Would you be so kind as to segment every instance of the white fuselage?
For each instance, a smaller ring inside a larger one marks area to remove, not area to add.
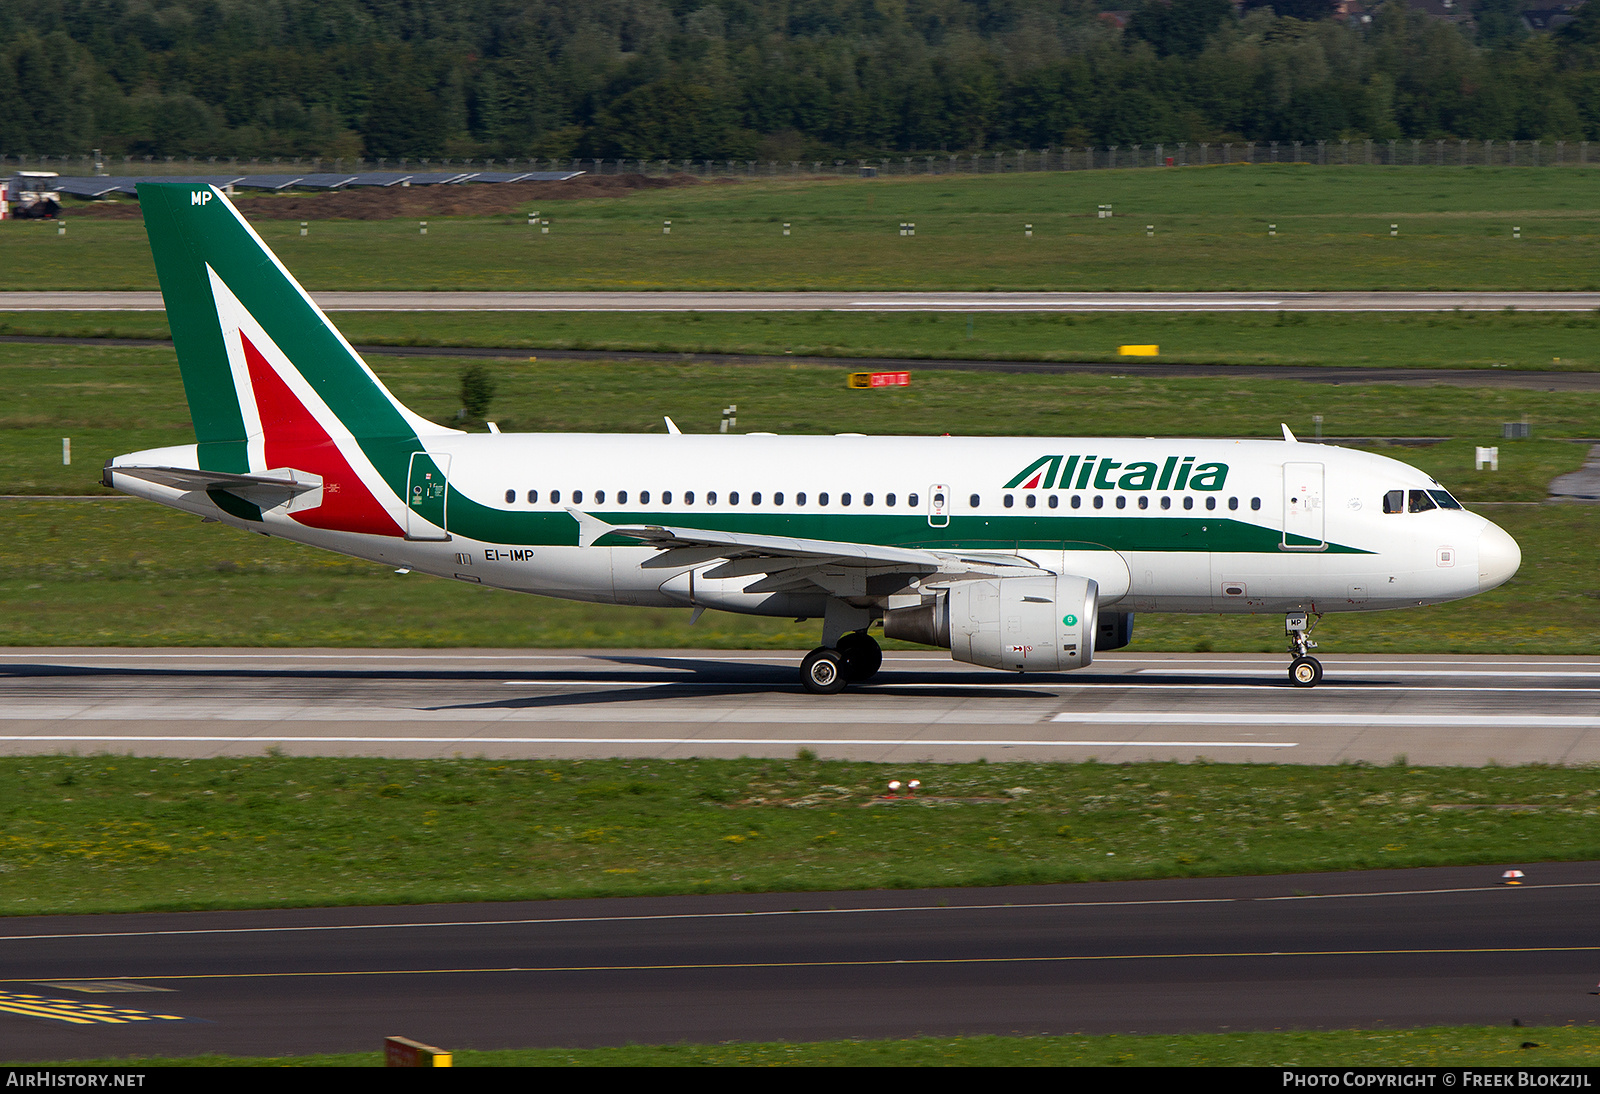
[[[579,546],[574,509],[614,525],[669,525],[1017,557],[1042,570],[1094,579],[1102,606],[1137,612],[1249,612],[1374,610],[1455,600],[1502,583],[1521,561],[1514,542],[1490,521],[1455,507],[1385,512],[1385,497],[1444,490],[1425,473],[1381,455],[1301,442],[1088,438],[1002,438],[725,435],[453,434],[424,437],[427,450],[447,470],[451,495],[439,524],[418,520],[392,490],[378,495],[398,524],[419,538],[330,531],[301,524],[293,504],[264,511],[258,524],[220,510],[206,494],[118,477],[118,488],[198,515],[384,564],[501,588],[584,601],[655,606],[694,606],[768,615],[821,615],[826,596],[815,592],[746,592],[759,576],[707,579],[721,556],[691,557],[680,551],[666,568],[657,549],[645,546]],[[195,448],[187,446],[120,456],[113,464],[195,467]],[[860,573],[854,599],[882,604],[905,589],[873,588],[871,574]]]

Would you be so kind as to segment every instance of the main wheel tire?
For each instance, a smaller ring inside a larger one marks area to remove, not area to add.
[[[863,683],[874,677],[881,667],[883,656],[878,643],[869,635],[863,632],[853,632],[840,638],[837,650],[843,659],[846,680],[850,683]]]
[[[806,656],[801,665],[802,684],[807,692],[815,694],[834,694],[842,691],[847,681],[847,677],[844,660],[837,651],[825,647],[814,650]]]
[[[1319,683],[1323,677],[1323,669],[1319,661],[1315,658],[1307,656],[1295,658],[1289,669],[1289,679],[1294,686],[1307,688],[1312,687]]]

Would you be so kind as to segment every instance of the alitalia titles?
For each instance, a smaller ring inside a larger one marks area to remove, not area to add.
[[[1108,456],[1043,455],[1005,483],[1005,489],[1093,489],[1126,491],[1177,490],[1222,491],[1229,471],[1228,464],[1218,462],[1196,463],[1196,456],[1169,456],[1160,464],[1150,461],[1121,463]]]

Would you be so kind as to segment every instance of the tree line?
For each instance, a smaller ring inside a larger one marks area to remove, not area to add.
[[[870,155],[1167,142],[1305,140],[1352,138],[1600,139],[1600,5],[1588,4],[1554,34],[1527,35],[1517,14],[1522,0],[1472,0],[1473,23],[1451,26],[1391,1],[1369,10],[1370,21],[1337,21],[1328,0],[1187,0],[1143,0],[1120,26],[1091,0],[56,0],[39,6],[0,0],[0,155],[79,154],[101,147],[110,156],[387,158],[430,157],[826,160]]]

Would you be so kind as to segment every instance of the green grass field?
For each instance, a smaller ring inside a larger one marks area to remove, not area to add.
[[[810,759],[513,761],[296,758],[269,754],[249,758],[173,759],[111,755],[0,757],[0,915],[395,904],[722,892],[776,892],[1019,884],[1481,864],[1488,884],[1504,865],[1600,858],[1600,794],[1592,769],[1577,767],[1453,768],[1408,766],[1173,763],[1098,764],[984,763],[896,765]],[[915,774],[924,784],[919,801],[880,801],[888,779]]]
[[[1600,1059],[1600,1039],[1592,1027],[1440,1027],[1412,1030],[1274,1031],[1197,1035],[1080,1035],[1045,1037],[979,1037],[797,1043],[631,1046],[590,1049],[467,1050],[454,1053],[454,1067],[610,1067],[614,1066],[717,1067],[839,1066],[844,1067],[1030,1066],[1131,1067],[1449,1067],[1540,1068],[1559,1066],[1593,1067]],[[153,1067],[382,1067],[381,1052],[304,1057],[223,1057],[108,1059],[72,1062],[71,1066]]]
[[[1127,362],[1116,353],[1122,344],[1158,344],[1160,363],[1588,371],[1600,368],[1600,315],[1589,313],[1204,313],[1145,314],[845,313],[679,313],[340,312],[331,318],[354,344],[376,346],[458,346],[545,350],[575,349],[698,354],[723,353],[812,356],[1092,362]],[[0,335],[165,339],[171,336],[163,312],[0,312]]]
[[[1600,603],[1590,553],[1600,537],[1600,509],[1541,505],[1549,479],[1579,466],[1587,448],[1555,438],[1593,435],[1595,396],[1578,393],[1381,385],[992,375],[957,371],[920,373],[910,390],[849,391],[836,368],[506,362],[490,364],[500,389],[493,412],[506,427],[536,430],[659,431],[664,413],[692,431],[710,431],[727,402],[740,405],[740,429],[815,432],[1126,435],[1130,433],[1274,436],[1282,420],[1309,434],[1311,412],[1323,413],[1327,434],[1452,437],[1443,443],[1387,450],[1439,478],[1471,505],[1484,505],[1522,543],[1526,563],[1512,583],[1481,598],[1415,611],[1329,616],[1321,632],[1326,651],[1591,652],[1600,633]],[[810,648],[814,626],[711,612],[691,629],[686,611],[584,605],[466,587],[211,526],[155,505],[129,500],[0,500],[9,535],[0,544],[0,642],[11,644]],[[0,410],[0,458],[11,494],[96,494],[100,465],[113,454],[193,439],[171,350],[13,345],[0,345],[0,381],[12,396]],[[1144,616],[1137,625],[1135,649],[1277,650],[1282,641],[1276,622],[1250,617]],[[446,421],[457,407],[460,360],[379,358],[375,366],[401,399],[431,417]],[[1527,414],[1541,439],[1504,445],[1499,473],[1472,471],[1472,445],[1497,442],[1498,424]],[[73,437],[73,465],[61,465],[61,436]]]
[[[550,234],[529,230],[525,216],[432,219],[425,237],[414,221],[315,221],[303,239],[296,221],[261,220],[257,229],[309,289],[945,289],[1210,290],[1233,289],[1579,289],[1600,287],[1600,176],[1594,172],[1496,168],[1303,167],[1258,165],[1159,171],[1114,171],[996,176],[739,183],[636,192],[625,197],[541,203]],[[76,218],[62,237],[51,224],[0,222],[0,242],[18,276],[11,287],[33,289],[149,289],[156,285],[141,222]],[[1111,203],[1118,215],[1100,220],[1094,210]],[[900,237],[900,222],[915,222],[916,236]]]
[[[778,363],[768,366],[504,360],[487,363],[498,389],[490,413],[507,431],[661,432],[667,414],[688,432],[714,432],[724,405],[738,404],[741,431],[830,433],[1097,436],[1135,435],[1277,437],[1281,421],[1308,437],[1319,413],[1327,436],[1455,438],[1436,447],[1404,450],[1404,455],[1471,501],[1540,501],[1550,478],[1580,465],[1584,449],[1558,439],[1600,436],[1599,397],[1590,393],[1350,383],[1331,385],[1253,379],[1146,379],[1117,376],[1004,375],[942,370],[917,373],[910,388],[849,391],[842,369]],[[104,492],[96,485],[104,459],[119,453],[194,440],[174,355],[171,349],[0,344],[0,384],[9,396],[0,407],[0,465],[9,473],[5,494],[74,494]],[[452,421],[459,407],[460,358],[373,358],[373,367],[403,402],[435,421]],[[1473,444],[1499,444],[1500,422],[1530,419],[1539,441],[1504,446],[1499,475],[1472,472]],[[61,439],[73,438],[73,464],[61,465]]]

